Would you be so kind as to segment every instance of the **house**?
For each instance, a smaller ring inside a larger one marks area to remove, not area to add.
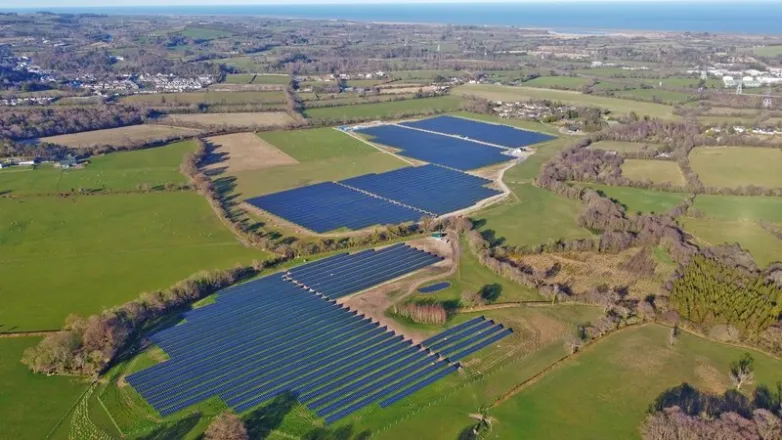
[[[32,166],[36,165],[40,162],[39,159],[33,159],[35,160],[23,161],[19,162],[18,165],[21,166]]]
[[[76,167],[78,165],[78,161],[71,155],[69,155],[57,162],[56,166],[57,166],[62,169],[68,169]]]

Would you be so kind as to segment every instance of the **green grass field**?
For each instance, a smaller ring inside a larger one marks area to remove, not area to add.
[[[657,396],[667,389],[686,382],[702,390],[722,393],[731,387],[728,372],[730,362],[738,359],[745,349],[724,345],[687,334],[681,334],[675,346],[668,344],[669,328],[653,325],[632,328],[608,337],[576,358],[549,373],[528,388],[489,413],[498,420],[489,438],[556,439],[584,440],[591,439],[634,440],[640,438],[638,429],[646,414],[647,409]],[[782,379],[782,362],[759,353],[753,353],[756,370],[754,383],[772,386]]]
[[[0,294],[4,305],[0,311],[1,331],[22,331],[59,328],[69,313],[91,314],[134,298],[144,291],[163,288],[200,270],[228,267],[266,257],[263,253],[243,247],[219,221],[201,195],[188,192],[58,198],[52,197],[39,197],[20,199],[0,199]]]
[[[656,183],[670,183],[674,185],[684,185],[686,182],[677,163],[672,161],[648,160],[640,160],[626,159],[622,166],[622,174],[629,179],[642,181],[649,180]]]
[[[622,98],[629,98],[653,101],[657,100],[658,102],[678,104],[690,100],[690,94],[680,92],[658,89],[646,89],[641,88],[637,89],[616,92],[615,96]]]
[[[757,221],[762,220],[779,223],[782,223],[782,201],[777,197],[753,197],[731,196],[698,195],[695,200],[694,207],[700,211],[707,217],[719,220],[730,221],[744,220],[747,221]]]
[[[306,130],[265,132],[257,134],[263,139],[300,162],[308,162],[331,159],[339,157],[355,157],[367,155],[378,151],[346,134],[332,128],[319,128]]]
[[[255,74],[228,74],[226,76],[225,83],[230,84],[250,84],[256,76]]]
[[[137,95],[127,96],[121,101],[132,104],[156,106],[169,105],[191,105],[201,103],[211,105],[235,105],[265,103],[269,104],[276,103],[284,103],[286,99],[284,91],[243,91],[239,92],[194,92],[167,94],[157,94]]]
[[[706,218],[685,218],[680,221],[686,231],[696,236],[703,244],[714,245],[738,243],[752,255],[758,266],[763,267],[774,261],[782,261],[782,241],[753,222],[743,221],[729,221]]]
[[[470,249],[467,243],[463,238],[461,245],[461,253],[456,274],[452,276],[436,282],[447,281],[451,284],[448,288],[430,294],[416,293],[416,299],[433,299],[439,301],[460,301],[469,300],[469,298],[464,298],[463,295],[473,295],[479,292],[486,286],[498,286],[499,296],[494,302],[509,302],[525,300],[539,300],[543,297],[535,290],[521,286],[495,274],[479,263],[477,256]]]
[[[21,168],[0,171],[0,193],[25,194],[67,192],[81,188],[93,190],[99,190],[105,188],[113,190],[135,190],[139,184],[162,185],[168,183],[185,183],[186,179],[178,170],[185,154],[195,150],[196,146],[193,140],[150,149],[114,153],[90,158],[90,163],[82,169],[73,169],[63,170],[49,166],[44,166],[34,170]]]
[[[624,205],[629,213],[634,213],[638,212],[647,213],[663,213],[674,207],[686,198],[686,194],[657,191],[625,187],[621,187],[593,184],[583,184],[602,192],[610,198],[615,200]]]
[[[611,141],[600,141],[590,145],[589,148],[601,149],[609,151],[615,151],[618,153],[631,153],[646,150],[656,150],[663,145],[652,143],[631,142]]]
[[[587,105],[600,107],[608,109],[615,113],[626,114],[634,111],[638,114],[669,119],[675,119],[670,106],[660,104],[627,100],[582,94],[577,92],[524,87],[519,87],[488,85],[462,85],[453,90],[453,94],[467,96],[473,95],[487,99],[505,101],[516,100],[547,99],[575,105]]]
[[[763,46],[754,48],[754,53],[759,56],[768,57],[776,57],[782,55],[782,45],[772,45],[770,46]]]
[[[377,85],[383,82],[383,80],[369,79],[352,79],[347,82],[348,87],[372,87]]]
[[[453,96],[444,96],[439,97],[386,102],[374,104],[365,104],[334,107],[309,109],[305,111],[305,116],[310,119],[323,119],[339,121],[345,119],[363,118],[361,119],[392,117],[401,114],[421,114],[432,113],[436,111],[445,112],[458,110],[461,104],[461,99]]]
[[[578,202],[564,198],[528,183],[510,183],[506,176],[506,182],[511,189],[513,194],[508,200],[498,205],[493,206],[472,215],[473,219],[484,223],[481,227],[482,232],[494,235],[498,239],[504,240],[503,244],[520,246],[544,244],[557,239],[569,240],[591,237],[590,233],[577,225],[576,218],[581,210]]]
[[[48,377],[31,373],[20,361],[23,351],[39,342],[40,337],[0,338],[0,411],[3,421],[0,425],[0,439],[37,440],[44,439],[55,427],[60,420],[65,417],[72,406],[87,388],[88,384],[85,380],[67,377]],[[5,328],[5,322],[1,322],[0,332]]]
[[[529,81],[524,82],[524,86],[535,87],[550,88],[555,87],[576,90],[589,83],[589,80],[580,77],[560,76],[542,76]]]
[[[693,170],[698,174],[701,181],[704,185],[722,187],[734,187],[746,185],[756,185],[776,188],[782,186],[782,149],[743,147],[701,147],[693,150],[690,155],[690,160]]]
[[[208,28],[200,27],[187,27],[179,33],[186,37],[194,39],[204,40],[208,40],[226,38],[234,35],[233,33],[228,31],[217,29]]]

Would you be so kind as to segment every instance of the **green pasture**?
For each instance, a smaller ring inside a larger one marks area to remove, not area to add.
[[[527,87],[522,87],[487,85],[464,85],[456,87],[452,92],[457,95],[468,96],[478,96],[490,100],[510,101],[515,100],[536,100],[547,99],[574,105],[585,105],[605,108],[615,113],[626,114],[634,111],[638,114],[669,119],[675,118],[672,112],[672,107],[661,104],[646,102],[640,102],[628,100],[583,94],[577,92]]]
[[[706,195],[697,195],[693,206],[707,217],[718,220],[729,221],[761,221],[761,220],[778,223],[782,223],[782,200],[778,197],[754,197],[732,196]]]
[[[662,147],[662,144],[635,142],[609,141],[600,141],[590,145],[589,148],[597,149],[601,149],[609,151],[614,151],[618,153],[633,153],[641,151],[650,150],[655,151]]]
[[[261,72],[264,68],[264,64],[260,60],[250,56],[238,56],[240,57],[235,57],[216,60],[212,61],[215,63],[222,63],[228,66],[238,69],[244,72]]]
[[[290,81],[289,75],[277,74],[258,74],[252,84],[260,84],[283,85],[287,85]]]
[[[581,208],[577,201],[570,200],[528,183],[509,183],[507,175],[505,180],[513,193],[507,200],[472,215],[473,220],[479,222],[481,232],[492,239],[499,240],[504,244],[517,246],[526,245],[533,246],[560,239],[568,240],[588,238],[592,235],[577,224],[576,220]]]
[[[674,185],[685,185],[686,181],[677,163],[672,161],[652,160],[644,160],[626,159],[622,165],[622,174],[626,177],[632,180],[644,181],[649,180],[655,183],[670,183]]]
[[[407,166],[408,164],[387,153],[375,152],[353,157],[338,157],[270,168],[259,171],[241,171],[231,174],[236,180],[235,193],[243,199],[256,196],[327,181],[335,181],[370,173],[380,173]]]
[[[685,93],[660,89],[650,89],[640,88],[638,89],[618,91],[614,94],[620,98],[640,99],[648,101],[654,101],[673,104],[683,103],[690,100],[690,95]]]
[[[666,212],[680,203],[686,198],[686,194],[650,190],[635,188],[611,186],[595,184],[581,184],[592,188],[603,193],[608,197],[617,201],[621,204],[626,207],[628,213],[662,213]]]
[[[368,79],[352,79],[347,82],[348,87],[373,87],[384,82],[384,80]]]
[[[203,40],[209,40],[225,38],[235,35],[233,33],[228,31],[218,29],[199,27],[187,27],[179,33],[185,37],[194,39]]]
[[[164,288],[201,270],[223,268],[264,258],[266,254],[242,246],[228,229],[224,228],[202,196],[191,192],[101,196],[39,197],[16,199],[0,199],[0,282],[0,296],[3,300],[0,316],[1,331],[24,331],[60,328],[66,316],[71,313],[87,315],[132,299],[145,291]]]
[[[703,185],[721,187],[735,187],[749,185],[757,185],[771,188],[782,187],[782,149],[747,147],[700,147],[694,149],[690,154],[690,161],[693,169],[698,175]]]
[[[469,305],[472,297],[484,288],[489,287],[498,292],[498,296],[493,302],[501,303],[528,300],[542,300],[541,295],[537,291],[514,283],[494,273],[480,263],[477,257],[470,248],[466,240],[461,239],[461,252],[456,273],[453,276],[430,283],[434,284],[445,281],[451,284],[448,288],[435,292],[426,294],[417,292],[414,299],[421,300],[450,301],[460,302]]]
[[[656,397],[667,389],[686,383],[705,391],[722,393],[732,388],[728,375],[729,365],[743,354],[746,349],[721,344],[684,333],[679,336],[675,345],[670,345],[668,339],[669,329],[661,326],[650,325],[625,330],[607,337],[575,358],[566,362],[489,413],[498,420],[488,438],[551,439],[590,440],[594,439],[633,440],[640,439],[639,427]],[[756,371],[754,384],[773,385],[782,379],[782,361],[753,351]],[[755,386],[751,385],[744,388],[745,394]]]
[[[124,190],[136,190],[139,184],[162,185],[169,183],[186,183],[186,178],[178,171],[184,155],[195,150],[196,146],[192,140],[149,149],[113,153],[89,158],[89,163],[80,169],[61,169],[50,166],[42,166],[36,169],[19,167],[0,171],[0,193],[25,194],[48,193],[78,191],[79,189],[98,190],[106,189],[119,191]]]
[[[230,84],[249,84],[253,82],[253,79],[257,76],[254,74],[228,74],[226,76],[225,83]]]
[[[357,94],[349,93],[338,94],[339,98],[331,98],[332,94],[318,94],[314,93],[299,93],[299,97],[305,100],[305,108],[309,109],[338,106],[342,106],[364,104],[372,104],[381,102],[394,101],[405,99],[409,100],[415,98],[415,94],[399,94],[375,95],[362,97]]]
[[[3,421],[0,425],[0,439],[37,440],[44,439],[68,413],[88,386],[88,382],[83,379],[67,377],[51,377],[33,374],[20,361],[24,350],[38,343],[42,339],[38,337],[0,338],[0,411]],[[6,329],[4,324],[0,331]]]
[[[155,106],[172,105],[191,105],[196,104],[219,105],[233,105],[267,103],[284,103],[286,99],[284,91],[251,91],[229,92],[210,92],[194,92],[163,94],[157,94],[135,95],[124,97],[121,101],[131,104]]]
[[[337,121],[355,119],[390,118],[401,115],[414,114],[423,114],[459,110],[461,103],[461,99],[453,96],[443,96],[439,97],[385,102],[373,104],[365,104],[334,107],[306,109],[305,115],[308,119]]]
[[[759,56],[768,57],[776,57],[782,55],[782,45],[771,45],[769,46],[762,46],[754,48],[754,53]]]
[[[581,77],[559,76],[542,76],[537,78],[524,82],[524,86],[535,87],[550,88],[555,87],[576,90],[590,82],[589,80]]]
[[[376,152],[377,150],[362,142],[342,132],[332,128],[318,128],[312,129],[289,131],[276,131],[259,133],[258,136],[300,162],[310,162],[331,159],[341,157],[355,157],[364,156]]]
[[[504,181],[509,184],[514,183],[525,183],[535,181],[545,163],[554,157],[559,152],[566,147],[576,142],[575,140],[567,138],[560,138],[552,141],[539,144],[534,146],[535,152],[520,163],[506,171],[504,175]]]
[[[697,88],[701,81],[700,77],[671,77],[669,78],[664,78],[660,80],[665,87],[686,89],[697,89]],[[719,79],[709,78],[704,81],[706,88],[723,88],[723,81]]]
[[[715,245],[739,243],[742,248],[750,252],[759,267],[764,267],[775,261],[782,261],[782,241],[753,222],[743,221],[729,221],[706,218],[683,218],[681,222],[685,230],[697,237],[699,242],[706,245]]]

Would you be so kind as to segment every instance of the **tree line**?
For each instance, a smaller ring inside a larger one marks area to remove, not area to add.
[[[149,115],[148,111],[136,107],[124,105],[100,105],[96,106],[48,107],[30,107],[26,108],[0,107],[0,138],[16,141],[93,130],[112,128],[143,123]]]

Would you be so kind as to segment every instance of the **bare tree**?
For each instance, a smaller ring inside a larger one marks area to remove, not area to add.
[[[469,416],[477,421],[472,431],[473,437],[477,439],[483,438],[483,436],[491,430],[494,424],[499,423],[495,418],[488,415],[488,407],[482,406],[477,413],[469,414]]]
[[[753,367],[754,360],[749,353],[744,353],[740,359],[731,363],[729,376],[739,390],[743,384],[752,382],[754,375],[754,365]]]
[[[570,335],[566,337],[564,342],[565,348],[571,355],[581,350],[584,344],[583,340],[574,335]]]
[[[669,335],[669,344],[672,346],[676,344],[677,339],[679,332],[678,328],[679,327],[675,326],[671,328]]]
[[[241,420],[237,415],[230,412],[224,412],[216,417],[210,424],[205,433],[204,438],[207,440],[249,440],[249,436],[246,428]]]

